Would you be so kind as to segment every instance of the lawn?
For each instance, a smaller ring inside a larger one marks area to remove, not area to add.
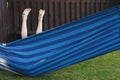
[[[0,80],[120,80],[120,49],[119,51],[111,52],[113,53],[109,54],[99,57],[93,59],[77,64],[71,66],[55,72],[40,76],[34,77],[30,77],[20,76],[4,71],[0,70]]]

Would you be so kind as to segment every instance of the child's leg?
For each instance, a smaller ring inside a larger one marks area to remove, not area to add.
[[[38,23],[38,28],[37,26],[36,34],[42,32],[42,25],[43,17],[45,13],[45,10],[41,9],[39,10]]]
[[[22,18],[22,23],[21,36],[22,38],[26,38],[28,33],[27,32],[27,17],[31,10],[31,8],[27,8],[23,11]]]

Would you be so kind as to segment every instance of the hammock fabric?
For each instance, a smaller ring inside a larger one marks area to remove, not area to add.
[[[31,36],[27,38],[15,41],[10,43],[9,42],[7,46],[4,46],[0,45],[0,68],[6,70],[19,74],[25,75],[28,76],[34,76],[44,74],[55,71],[73,64],[87,60],[113,51],[118,50],[120,49],[120,6],[116,6],[111,8],[97,13],[93,15],[89,16],[77,21],[64,25],[61,26],[51,30],[49,30],[39,34]]]

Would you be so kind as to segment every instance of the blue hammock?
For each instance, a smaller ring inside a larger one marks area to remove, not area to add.
[[[87,60],[113,51],[118,50],[120,49],[120,6],[116,6],[111,8],[97,13],[93,15],[89,16],[77,21],[64,25],[61,26],[54,29],[49,30],[39,34],[31,36],[27,38],[15,41],[10,43],[9,42],[7,46],[4,46],[0,45],[0,68],[9,71],[19,74],[25,75],[28,76],[34,76],[44,74],[55,71],[73,64]]]

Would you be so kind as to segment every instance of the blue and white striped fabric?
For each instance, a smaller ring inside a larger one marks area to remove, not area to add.
[[[115,6],[115,7],[99,12],[93,15],[89,16],[77,21],[61,26],[51,30],[49,30],[39,34],[31,36],[27,38],[15,41],[10,43],[9,42],[7,46],[4,46],[0,45],[0,68],[6,70],[19,74],[25,75],[28,76],[34,76],[44,74],[55,71],[73,64],[87,60],[113,51],[118,50],[120,49],[120,6]]]

